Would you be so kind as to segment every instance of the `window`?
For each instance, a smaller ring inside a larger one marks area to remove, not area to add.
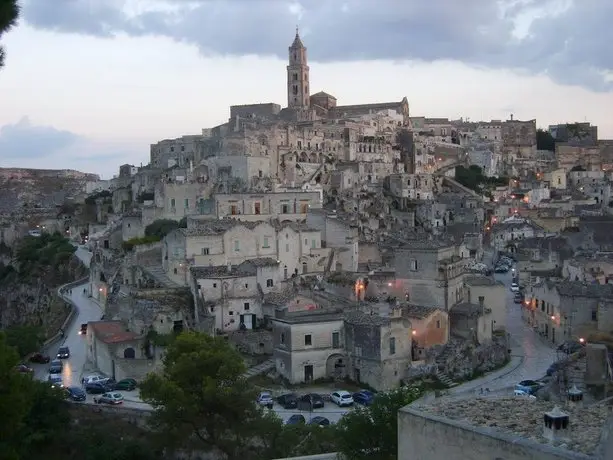
[[[285,333],[282,332],[280,335],[280,342],[281,344],[285,344]]]
[[[249,284],[247,283],[244,284],[246,290],[247,289],[249,288]]]
[[[239,240],[235,240],[234,243],[234,250],[236,251],[240,251],[240,242]]]
[[[293,81],[297,81],[298,79],[298,75],[299,74],[295,73],[293,75]]]
[[[185,151],[185,147],[183,144],[181,147],[181,151]]]
[[[228,312],[230,316],[233,316],[234,312],[232,311],[230,311]]]
[[[441,324],[440,320],[437,320],[436,323],[436,328],[439,329],[441,328]]]
[[[390,355],[391,355],[395,354],[396,350],[395,342],[395,338],[393,337],[389,339],[389,351]]]
[[[201,248],[201,255],[209,255],[209,248]]]
[[[316,239],[312,239],[311,242],[311,247],[312,249],[316,249],[317,248]]]
[[[249,311],[250,309],[250,304],[249,302],[245,302],[244,305],[244,309],[245,311]]]
[[[305,346],[312,346],[312,335],[310,334],[306,334],[304,337],[304,342]]]
[[[332,347],[335,348],[340,348],[340,332],[337,331],[332,333]]]
[[[269,241],[269,237],[264,237],[263,240],[263,248],[270,248]]]
[[[174,146],[171,146],[170,149],[171,152],[174,152]]]
[[[213,288],[217,288],[217,283],[213,283]]]
[[[175,269],[173,271],[176,276],[177,273],[177,268],[173,268]]]
[[[187,209],[189,208],[189,199],[185,199],[184,202],[184,208]]]
[[[590,313],[592,313],[591,315],[592,321],[598,321],[598,311],[599,310],[595,309]]]
[[[256,202],[255,204],[254,202],[254,214],[259,215],[261,214],[261,206],[260,202]]]
[[[289,206],[286,204],[282,204],[281,207],[281,214],[288,214],[289,212]]]
[[[286,252],[289,252],[289,244],[286,244]]]
[[[306,237],[304,241],[305,247],[308,243],[308,239]]]
[[[175,208],[176,204],[176,202],[174,198],[171,198],[170,201],[170,206],[171,208]]]
[[[266,284],[266,286],[270,288],[271,287],[273,287],[273,279],[267,279]]]
[[[413,259],[411,260],[410,261],[410,270],[413,271],[417,271],[418,269],[418,267],[417,260]]]

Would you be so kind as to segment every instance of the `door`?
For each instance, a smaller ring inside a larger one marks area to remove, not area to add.
[[[555,328],[552,327],[551,331],[552,333],[552,339],[551,339],[553,344],[557,343],[556,342],[555,332],[556,332]]]
[[[360,377],[361,377],[360,373],[360,369],[358,368],[354,368],[354,377],[356,382],[359,383],[361,382]]]
[[[305,365],[304,368],[304,381],[307,382],[311,382],[313,379],[313,365]]]
[[[251,314],[251,329],[255,329],[256,327],[256,316],[255,314]]]

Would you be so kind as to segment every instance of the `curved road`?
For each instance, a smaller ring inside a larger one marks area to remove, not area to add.
[[[83,290],[87,287],[87,283],[82,284],[73,288],[70,297],[77,307],[77,312],[69,328],[65,332],[65,338],[51,346],[46,352],[52,359],[56,356],[58,349],[62,346],[68,346],[71,353],[71,358],[63,360],[64,366],[62,375],[64,386],[80,385],[81,373],[86,360],[86,338],[79,334],[80,324],[100,320],[103,313],[99,305],[94,302],[84,294]],[[48,376],[48,365],[40,364],[33,364],[34,371],[37,379],[46,380]],[[83,247],[78,247],[75,255],[81,259],[86,266],[89,266],[92,254]]]

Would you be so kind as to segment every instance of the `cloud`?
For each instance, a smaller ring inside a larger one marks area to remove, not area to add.
[[[33,124],[28,117],[24,117],[14,124],[5,125],[0,127],[0,167],[44,168],[55,169],[75,169],[87,172],[93,172],[105,177],[109,177],[117,173],[120,164],[129,163],[138,164],[146,154],[146,143],[141,141],[136,142],[122,141],[115,142],[105,141],[99,141],[68,131],[57,129],[51,126],[45,126]]]
[[[2,126],[0,129],[0,151],[3,159],[35,159],[52,155],[73,146],[81,140],[80,136],[68,131],[59,130],[49,126],[34,126],[26,116],[15,124]]]
[[[597,90],[610,90],[613,86],[602,74],[613,71],[613,54],[606,48],[613,39],[613,29],[607,23],[613,12],[613,2],[602,0],[348,0],[341,1],[321,0],[146,0],[90,0],[86,2],[69,0],[25,0],[23,17],[31,26],[54,31],[108,37],[123,33],[133,36],[157,35],[196,45],[203,55],[274,55],[285,59],[294,25],[299,22],[311,58],[320,62],[387,59],[392,60],[458,60],[471,65],[523,69],[535,74],[547,74],[559,82],[580,85]]]

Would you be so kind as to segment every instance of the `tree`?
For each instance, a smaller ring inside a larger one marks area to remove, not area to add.
[[[180,227],[180,222],[170,219],[159,219],[148,225],[145,229],[145,236],[156,236],[161,240],[168,234],[174,230]]]
[[[16,24],[19,14],[20,9],[18,3],[17,5],[17,0],[0,0],[0,38]],[[2,68],[4,64],[5,53],[3,48],[0,46],[0,68]]]
[[[339,450],[348,458],[355,460],[395,460],[397,456],[398,437],[397,426],[397,413],[400,408],[418,399],[422,393],[421,387],[410,386],[377,395],[371,406],[364,408],[358,408],[346,414],[338,423],[336,431]]]
[[[536,135],[537,149],[542,150],[555,151],[555,140],[549,132],[542,129],[537,129]]]
[[[166,349],[162,374],[150,374],[141,384],[141,395],[143,400],[152,405],[155,410],[152,419],[152,425],[168,446],[180,446],[184,449],[189,446],[201,451],[212,451],[222,454],[229,459],[248,459],[271,458],[262,452],[269,447],[264,439],[262,426],[266,427],[266,435],[281,428],[281,422],[273,415],[265,415],[255,402],[256,392],[243,376],[245,369],[242,357],[224,339],[194,332],[180,333]]]
[[[24,358],[30,354],[39,350],[44,341],[44,334],[42,328],[39,326],[25,325],[16,325],[6,328],[5,333],[7,345],[14,347],[20,357]]]

